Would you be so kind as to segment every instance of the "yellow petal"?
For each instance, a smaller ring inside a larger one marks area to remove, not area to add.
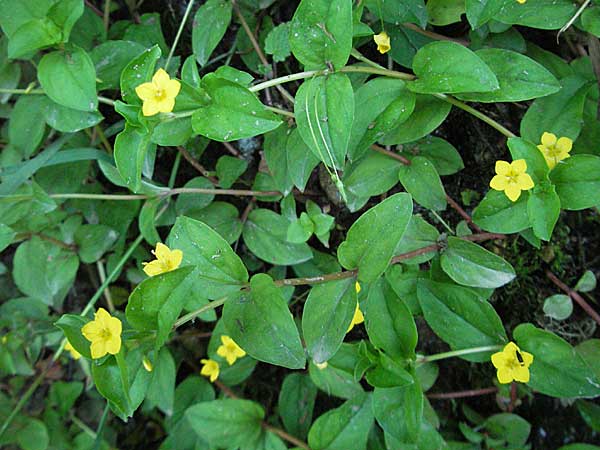
[[[182,261],[183,256],[183,252],[177,249],[172,251],[171,252],[168,259],[168,263],[170,270],[174,270],[178,268],[180,265]]]
[[[510,369],[506,368],[501,368],[497,370],[497,375],[498,381],[502,384],[507,384],[513,381],[512,371]]]
[[[142,112],[144,116],[151,116],[155,115],[160,112],[159,107],[159,103],[153,99],[149,100],[144,100],[142,108]]]
[[[159,112],[166,113],[172,112],[174,108],[175,104],[175,99],[173,98],[165,98],[165,99],[159,102],[157,102],[157,107],[159,111]]]
[[[499,175],[507,175],[510,171],[511,167],[510,163],[500,160],[496,162],[495,167],[495,172]]]
[[[121,339],[119,334],[119,336],[115,336],[113,335],[110,339],[106,340],[105,343],[106,352],[110,354],[115,355],[119,353],[121,346]]]
[[[179,91],[180,91],[181,85],[179,81],[172,79],[174,80],[169,80],[164,87],[165,91],[167,97],[174,98],[178,95]]]
[[[140,85],[135,88],[135,91],[139,98],[145,101],[154,98],[156,91],[156,89],[153,83],[148,82]]]
[[[517,186],[522,190],[528,190],[534,187],[534,183],[531,177],[527,173],[523,173],[517,176]]]
[[[90,348],[91,352],[91,355],[93,359],[97,359],[103,357],[107,352],[106,345],[106,341],[102,339],[98,339],[94,341],[93,341]]]
[[[521,356],[522,356],[525,367],[528,367],[533,363],[534,357],[531,353],[521,351]]]
[[[517,174],[523,173],[526,172],[527,168],[527,164],[525,160],[526,159],[520,159],[512,162],[510,166],[511,166],[512,171]]]
[[[154,276],[163,273],[163,265],[160,261],[156,260],[155,260],[148,263],[144,263],[143,271],[149,276]]]
[[[557,149],[562,153],[563,152],[569,153],[570,152],[572,148],[573,142],[570,138],[566,137],[562,137],[558,139],[558,140],[555,147]]]
[[[355,283],[355,290],[357,294],[360,293],[361,289],[361,286],[358,281],[356,282]]]
[[[557,137],[553,133],[545,132],[544,132],[541,138],[541,144],[547,147],[550,147],[557,143]]]
[[[513,368],[512,374],[515,380],[519,382],[525,383],[529,382],[530,378],[530,373],[528,368],[523,366],[519,366],[514,369]]]
[[[171,251],[168,246],[162,243],[158,242],[155,249],[153,253],[159,261],[160,260],[168,260],[171,253]]]
[[[89,322],[82,327],[81,331],[84,337],[89,341],[94,341],[100,334],[102,328],[99,323],[94,320]]]
[[[507,196],[510,200],[514,202],[517,201],[520,196],[521,193],[521,189],[515,184],[509,184],[504,191]]]
[[[518,349],[518,351],[520,351],[519,347],[513,342],[512,341],[508,343],[507,343],[503,349],[503,353],[504,352],[509,355],[514,355]]]
[[[110,332],[112,336],[119,337],[121,336],[122,328],[122,324],[120,320],[118,318],[110,316],[107,320],[106,322],[107,328]]]
[[[493,364],[495,368],[500,369],[498,368],[504,367],[506,361],[506,357],[504,353],[505,352],[496,352],[498,353],[494,353],[491,357],[492,364]]]
[[[545,152],[544,157],[544,158],[549,168],[549,169],[553,169],[556,165],[557,161],[556,158],[548,156]]]
[[[506,176],[502,175],[495,175],[490,182],[490,187],[495,190],[500,191],[504,191],[506,188],[508,184],[508,180]]]
[[[169,75],[164,69],[161,68],[157,70],[152,79],[152,83],[154,83],[154,85],[160,89],[165,89],[170,80],[170,76]]]
[[[391,48],[389,35],[384,31],[374,36],[374,40],[377,45],[377,50],[382,54],[384,54],[390,50]]]

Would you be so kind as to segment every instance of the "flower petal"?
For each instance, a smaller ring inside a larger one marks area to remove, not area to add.
[[[151,99],[155,98],[156,89],[153,83],[147,82],[140,85],[135,88],[135,91],[139,98],[145,101]]]
[[[142,112],[144,116],[151,116],[155,115],[160,112],[159,109],[159,103],[157,102],[153,99],[149,100],[144,100],[142,108]]]
[[[506,189],[504,191],[507,196],[510,200],[514,202],[517,201],[521,194],[521,190],[516,184],[512,183],[507,185]]]
[[[106,352],[110,354],[115,355],[119,353],[121,346],[121,342],[120,333],[118,336],[114,336],[114,335],[109,339],[105,341],[105,344]]]
[[[94,320],[89,322],[82,327],[81,331],[84,337],[89,341],[94,341],[99,335],[102,328],[100,324]]]
[[[506,175],[510,172],[511,164],[506,161],[505,161],[500,160],[496,162],[495,167],[495,172],[499,175]]]
[[[152,79],[152,83],[154,83],[154,85],[160,89],[166,89],[168,84],[170,80],[170,76],[169,75],[164,69],[161,68],[157,70]]]
[[[541,138],[541,142],[543,146],[549,147],[554,145],[557,141],[557,137],[553,133],[545,132],[544,132]]]
[[[159,112],[166,113],[172,112],[174,108],[175,103],[175,99],[173,98],[165,98],[165,99],[157,103],[157,107],[159,111]]]
[[[528,368],[523,366],[520,366],[514,369],[513,368],[512,374],[515,380],[519,382],[525,383],[529,382],[530,378],[530,373]]]
[[[97,359],[103,357],[107,352],[106,345],[106,341],[103,339],[98,339],[94,341],[93,341],[90,348],[92,358]]]
[[[183,256],[183,252],[178,249],[174,249],[176,250],[171,251],[168,260],[168,264],[170,268],[170,270],[174,270],[178,268],[180,265],[182,261]]]
[[[513,381],[513,375],[511,370],[507,368],[502,368],[497,370],[497,375],[498,381],[502,384],[507,384]]]
[[[562,153],[563,152],[569,153],[571,150],[573,145],[573,141],[570,138],[566,137],[562,137],[558,139],[558,140],[555,147]]]
[[[519,159],[514,161],[510,164],[512,171],[517,174],[524,173],[526,172],[527,168],[527,164],[525,160],[526,159]]]
[[[174,98],[177,96],[180,91],[181,86],[180,82],[174,79],[170,80],[169,80],[164,89],[167,97]]]
[[[517,176],[517,186],[522,190],[528,190],[533,188],[534,187],[534,183],[531,177],[531,176],[526,173],[523,173]]]
[[[120,319],[111,316],[107,320],[107,328],[110,332],[112,336],[116,336],[119,337],[121,336],[122,328],[122,324],[120,320]]]
[[[160,242],[158,242],[155,249],[153,253],[159,261],[160,260],[166,260],[168,259],[171,252],[171,251],[168,246]]]
[[[163,273],[163,266],[161,262],[157,260],[155,260],[148,263],[144,263],[143,270],[147,275],[151,277]]]
[[[490,182],[490,187],[495,190],[499,191],[503,191],[507,187],[508,183],[508,178],[504,175],[495,175]]]
[[[491,361],[495,368],[499,369],[505,366],[506,359],[506,355],[502,352],[496,352],[498,353],[494,353],[491,357]]]
[[[526,368],[527,367],[528,367],[533,363],[534,357],[533,355],[527,352],[520,351],[521,354]]]
[[[503,353],[504,352],[508,355],[514,356],[517,350],[521,351],[520,350],[519,348],[514,342],[510,341],[512,342],[507,343],[503,349]]]

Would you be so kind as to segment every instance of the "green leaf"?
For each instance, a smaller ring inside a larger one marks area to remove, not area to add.
[[[423,414],[423,395],[419,385],[417,382],[402,387],[388,388],[375,388],[373,395],[373,411],[378,423],[386,433],[401,441],[410,442],[416,442],[419,436]]]
[[[559,196],[556,194],[555,187],[551,185],[547,187],[542,187],[533,191],[527,202],[527,210],[530,222],[535,236],[546,241],[551,239],[552,233],[560,215],[561,203]]]
[[[207,74],[202,81],[207,93],[211,98],[211,102],[207,105],[197,109],[192,116],[192,125],[194,132],[220,142],[232,141],[251,137],[268,132],[278,127],[281,123],[278,117],[269,111],[265,107],[252,92],[238,84],[219,77],[214,74]]]
[[[312,450],[346,450],[351,448],[357,450],[365,450],[369,431],[373,423],[373,413],[371,405],[371,395],[362,393],[345,402],[342,406],[327,412],[316,419],[310,429],[307,442]]]
[[[91,364],[91,374],[98,393],[108,400],[112,410],[124,420],[128,417],[132,416],[134,411],[131,407],[130,402],[129,395],[123,383],[120,369],[114,358],[110,357],[102,364],[95,363]]]
[[[393,254],[398,255],[411,252],[429,246],[437,244],[440,234],[435,227],[428,223],[420,215],[413,215],[410,221],[405,233],[396,248]],[[401,261],[405,264],[420,264],[433,258],[437,253],[437,249],[433,250]]]
[[[8,125],[8,136],[10,144],[15,147],[23,157],[28,157],[34,154],[42,140],[45,132],[44,114],[45,96],[24,95],[18,98],[11,113]]]
[[[370,342],[377,348],[382,350],[392,358],[398,361],[414,358],[417,341],[417,330],[411,312],[403,301],[396,294],[384,278],[380,278],[369,286],[367,299],[362,305],[365,318],[365,323]]]
[[[156,216],[158,207],[163,199],[159,198],[151,198],[144,203],[140,212],[138,219],[138,225],[140,232],[144,237],[144,238],[151,246],[155,246],[157,242],[161,242],[161,239],[156,228]]]
[[[302,318],[302,328],[308,354],[315,363],[322,363],[328,360],[337,352],[343,341],[354,314],[357,304],[357,299],[354,278],[330,282],[314,286],[311,290],[305,303]]]
[[[354,372],[358,362],[358,345],[344,343],[333,357],[328,362],[327,368],[319,368],[311,361],[309,361],[309,374],[312,381],[320,389],[329,395],[335,396],[346,399],[352,398],[364,392],[359,381],[355,379]]]
[[[265,40],[265,52],[268,54],[273,55],[274,62],[284,62],[291,54],[289,41],[290,23],[286,22],[277,26],[270,31]]]
[[[286,430],[295,436],[301,439],[305,439],[308,433],[311,424],[317,393],[317,388],[307,375],[298,373],[291,373],[284,378],[279,394],[278,403],[278,411]]]
[[[427,135],[437,128],[447,117],[451,109],[452,105],[445,101],[430,95],[418,95],[416,97],[416,102],[413,114],[404,122],[385,135],[381,140],[382,144],[389,145],[402,144],[415,141]]]
[[[38,66],[38,79],[43,89],[50,99],[63,106],[85,112],[92,112],[97,110],[98,104],[98,99],[96,91],[96,73],[92,60],[84,50],[77,48],[71,51],[57,51],[44,55]]]
[[[315,225],[308,215],[303,212],[299,219],[294,220],[290,222],[287,232],[286,238],[288,242],[295,243],[302,243],[307,241],[312,235],[315,231]]]
[[[210,299],[222,298],[223,296],[236,291],[248,281],[248,275],[247,270],[239,257],[221,236],[204,223],[180,215],[172,228],[167,241],[170,248],[182,250],[183,256],[182,265],[193,265],[197,267],[199,273],[195,281],[195,290]]]
[[[294,320],[283,297],[280,289],[275,286],[272,279],[267,274],[259,274],[252,277],[250,284],[250,292],[241,292],[230,297],[223,308],[223,318],[227,332],[231,338],[253,358],[272,364],[294,369],[305,368],[305,355]]]
[[[109,250],[110,250],[117,240],[119,234],[114,230],[106,225],[96,224],[87,224],[79,227],[74,234],[74,239],[78,248],[78,252],[81,262],[89,264],[96,262]]]
[[[600,393],[600,380],[593,370],[575,350],[572,346],[561,338],[547,331],[537,328],[530,324],[520,324],[513,332],[514,339],[521,349],[530,353],[534,356],[534,360],[530,367],[530,380],[528,384],[532,389],[546,395],[562,398],[576,398],[597,397]]]
[[[178,197],[175,203],[175,210],[178,215],[191,215],[195,212],[200,211],[211,204],[215,196],[214,194],[182,193]],[[206,178],[201,176],[190,179],[184,186],[184,188],[214,189],[214,185]]]
[[[544,301],[543,310],[545,315],[550,317],[556,320],[564,320],[568,318],[572,313],[573,309],[573,303],[570,297],[566,295],[561,294],[557,294],[546,298]]]
[[[600,432],[600,406],[593,403],[589,401],[579,400],[575,403],[580,414],[588,426],[597,432]]]
[[[503,0],[466,0],[466,13],[467,19],[472,28],[475,29],[480,27],[494,18],[506,2]]]
[[[372,386],[376,388],[389,388],[406,386],[414,383],[413,377],[404,368],[406,365],[404,359],[401,363],[392,359],[384,353],[380,353],[378,356],[377,366],[368,369],[365,376],[367,382]],[[370,358],[366,357],[369,365],[373,364]],[[355,371],[355,377],[358,377],[357,368]]]
[[[185,413],[186,419],[198,436],[210,443],[211,447],[234,448],[247,445],[257,440],[262,430],[261,423],[265,413],[262,407],[258,404],[249,400],[229,399],[222,399],[199,403],[188,408]]]
[[[312,253],[309,246],[305,243],[298,244],[294,244],[287,241],[287,230],[289,223],[285,218],[270,210],[264,209],[255,209],[250,213],[244,226],[243,233],[244,242],[248,246],[249,250],[259,258],[267,262],[278,265],[291,265],[300,263],[308,260],[312,258]]]
[[[194,211],[188,214],[193,218],[206,224],[218,233],[231,245],[241,236],[243,226],[239,216],[239,212],[235,206],[226,202],[216,201],[199,211]]]
[[[581,16],[581,24],[583,29],[596,36],[596,37],[600,36],[600,8],[597,6],[593,6],[585,9]]]
[[[528,109],[521,122],[520,131],[522,138],[536,144],[540,143],[543,132],[552,132],[558,137],[566,136],[575,141],[581,130],[583,122],[582,118],[585,99],[591,86],[590,82],[578,75],[574,75],[559,80],[563,88],[557,93],[535,100]]]
[[[421,93],[450,93],[473,92],[487,92],[499,89],[499,84],[495,75],[482,59],[473,52],[460,44],[448,41],[437,41],[426,45],[419,50],[413,59],[413,70],[418,79],[408,84],[409,89]]]
[[[146,396],[146,399],[149,405],[158,407],[165,415],[170,416],[173,414],[176,374],[176,366],[173,357],[167,348],[163,346],[158,353],[158,357],[153,362],[152,378],[149,384]]]
[[[291,51],[299,62],[303,64],[306,70],[324,69],[331,65],[337,70],[346,65],[352,49],[352,0],[301,0],[292,19],[289,38]]]
[[[515,279],[515,272],[511,265],[502,258],[490,252],[477,244],[454,237],[448,237],[448,246],[443,252],[441,256],[441,265],[444,271],[457,283],[467,286],[486,288],[496,288],[504,285]]]
[[[524,419],[516,414],[500,413],[487,418],[483,425],[491,437],[505,441],[514,446],[524,446],[528,440],[531,430],[531,425]]]
[[[404,146],[401,154],[410,160],[417,156],[421,156],[427,158],[434,166],[440,176],[451,175],[463,169],[464,165],[461,156],[453,145],[441,138],[433,136],[428,136],[422,139]]]
[[[50,439],[47,427],[42,420],[26,417],[24,426],[18,430],[16,439],[21,449],[26,450],[45,450],[49,446]]]
[[[561,207],[567,210],[580,210],[589,208],[600,205],[600,157],[593,155],[585,155],[575,155],[559,163],[550,173],[550,178],[556,187],[556,191],[560,199]]]
[[[396,24],[406,22],[418,23],[424,29],[427,23],[427,11],[423,0],[365,0],[365,4],[369,9],[372,14],[389,24]]]
[[[481,299],[469,289],[464,287],[422,279],[417,282],[417,294],[425,319],[434,332],[454,350],[458,350],[475,347],[504,344],[507,340],[503,325],[498,315],[489,303]],[[492,351],[459,356],[469,361],[480,362],[489,361]]]
[[[473,221],[479,226],[485,230],[490,232],[511,234],[524,230],[531,227],[530,221],[527,210],[527,196],[522,195],[516,202],[510,201],[503,192],[490,190],[473,212]]]
[[[532,178],[535,184],[538,185],[546,181],[549,170],[546,162],[541,151],[532,143],[517,137],[507,139],[507,143],[513,160],[525,159],[527,166],[527,172]]]
[[[595,274],[590,270],[586,270],[578,281],[574,288],[574,290],[581,292],[589,292],[593,291],[596,287],[597,283]]]
[[[94,47],[90,53],[90,56],[94,64],[97,78],[102,81],[98,83],[98,90],[116,89],[119,88],[120,78],[122,72],[131,60],[142,54],[145,50],[145,47],[135,42],[120,40],[110,40],[102,43]]]
[[[246,160],[234,157],[228,155],[224,155],[219,158],[216,165],[216,170],[219,181],[219,185],[223,188],[230,188],[240,176],[246,171],[248,164]]]
[[[198,63],[201,67],[205,65],[209,59],[212,53],[223,37],[230,23],[232,14],[232,6],[230,1],[226,0],[209,0],[197,10],[193,20],[192,31],[192,44],[193,52]]]
[[[429,23],[435,26],[443,26],[458,22],[460,22],[462,13],[465,13],[465,0],[429,0],[426,5],[428,20]]]
[[[65,314],[54,324],[62,330],[69,343],[73,346],[73,348],[86,358],[91,359],[91,353],[90,349],[91,343],[82,335],[81,330],[84,325],[90,321],[86,318],[79,315]]]
[[[76,132],[93,126],[101,122],[104,118],[99,112],[86,112],[80,111],[60,105],[46,98],[45,107],[43,111],[44,119],[48,125],[56,130],[63,132]]]
[[[344,74],[333,74],[328,76],[322,76],[306,80],[300,87],[297,93],[294,111],[299,133],[306,144],[317,158],[328,166],[342,169],[348,148],[354,117],[354,96],[349,78]]]
[[[161,51],[159,45],[154,45],[130,61],[122,71],[120,75],[120,84],[121,96],[126,103],[134,105],[141,105],[142,102],[135,92],[135,88],[141,84],[150,81],[155,72],[155,67],[157,62],[161,55]]]
[[[38,50],[47,47],[60,43],[62,37],[60,29],[55,23],[48,18],[44,17],[39,19],[33,19],[25,23],[10,37],[8,47],[8,55],[10,59],[22,58],[26,58]]]
[[[569,21],[574,15],[578,7],[569,0],[536,0],[521,4],[517,2],[506,1],[494,19],[507,24],[523,25],[529,27],[548,30],[559,29]],[[544,14],[539,14],[541,10]]]
[[[190,295],[190,291],[193,287],[192,275],[194,268],[189,266],[148,278],[138,285],[131,294],[126,309],[127,322],[136,330],[148,332],[157,332],[156,337],[155,347],[159,348],[164,344],[173,326]],[[196,271],[194,275],[199,275]]]
[[[367,283],[373,281],[386,270],[391,260],[394,251],[405,231],[412,214],[412,200],[409,194],[399,193],[390,197],[367,211],[352,225],[348,231],[346,239],[338,248],[338,258],[342,266],[347,269],[358,269],[358,280]]]
[[[124,130],[116,136],[114,147],[114,155],[116,166],[120,175],[128,188],[134,192],[138,192],[142,187],[142,172],[147,153],[155,145],[151,143],[151,134],[146,129],[126,124]]]
[[[367,152],[369,146],[377,141],[393,128],[406,121],[414,111],[416,96],[406,88],[406,84],[403,80],[379,77],[367,82],[355,92],[355,114],[348,151],[348,158],[355,161]]]
[[[14,230],[13,230],[8,226],[4,224],[0,223],[0,252],[7,248],[12,242],[16,234]]]
[[[476,50],[476,55],[493,71],[497,78],[500,87],[492,92],[472,93],[464,93],[456,96],[468,101],[487,102],[517,102],[546,96],[555,93],[561,89],[560,83],[545,67],[524,55],[510,50],[494,48]]]
[[[432,163],[426,157],[417,156],[412,159],[410,165],[402,165],[399,169],[399,180],[407,192],[412,195],[415,201],[426,208],[434,210],[442,210],[446,208],[446,194],[438,173]]]
[[[37,237],[33,238],[20,244],[15,253],[13,261],[13,275],[14,281],[20,291],[27,295],[55,308],[60,309],[62,303],[73,283],[79,266],[79,260],[73,252],[61,248],[49,242],[44,241]]]

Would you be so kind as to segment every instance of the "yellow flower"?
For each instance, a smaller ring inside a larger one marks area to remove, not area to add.
[[[356,282],[355,283],[355,289],[357,294],[360,293],[361,289],[361,287],[358,281]]]
[[[322,363],[314,363],[316,367],[320,370],[323,370],[327,368],[328,366],[328,362],[326,361]]]
[[[526,0],[517,0],[518,3],[522,4],[526,3]]]
[[[495,167],[496,174],[492,179],[490,183],[491,188],[498,191],[504,191],[507,197],[514,202],[520,197],[521,191],[530,189],[534,187],[534,183],[531,177],[526,173],[527,165],[525,159],[520,159],[509,163],[505,161],[497,161]]]
[[[69,341],[67,341],[65,345],[64,349],[70,353],[72,358],[75,360],[77,360],[81,358],[81,354],[73,347]]]
[[[148,372],[152,372],[153,370],[153,366],[150,360],[145,356],[142,361],[143,366],[146,371]]]
[[[384,31],[382,31],[382,32],[376,35],[374,35],[374,40],[377,45],[377,50],[382,54],[384,54],[388,52],[391,48],[389,35]]]
[[[161,243],[157,243],[155,250],[152,250],[152,254],[156,255],[156,259],[148,263],[143,263],[144,268],[143,269],[148,276],[153,276],[172,271],[178,268],[182,262],[183,254],[181,250],[171,250],[165,245]]]
[[[360,324],[364,322],[364,317],[362,312],[359,307],[359,305],[357,302],[356,308],[352,321],[347,330],[347,333],[351,331],[355,325],[356,325]]]
[[[242,349],[228,336],[222,334],[221,339],[222,345],[217,348],[217,354],[227,360],[229,365],[233,365],[237,359],[245,356],[246,352]]]
[[[167,72],[161,68],[154,75],[151,82],[147,82],[140,85],[135,88],[135,92],[143,102],[142,112],[144,116],[152,116],[160,112],[167,113],[173,110],[175,103],[175,99],[180,90],[180,85],[179,81],[170,78]]]
[[[521,351],[515,343],[509,342],[502,351],[496,353],[491,356],[491,360],[494,366],[497,370],[497,378],[501,384],[507,384],[513,381],[528,383],[530,378],[529,367],[532,363],[534,358],[532,354]]]
[[[213,382],[218,378],[220,369],[219,364],[215,361],[211,359],[202,359],[201,362],[203,366],[200,373],[204,376],[209,377],[210,381]]]
[[[556,138],[558,137],[552,133],[544,132],[541,138],[541,144],[536,147],[542,152],[542,153],[550,169],[554,168],[558,162],[570,157],[569,153],[572,149],[573,141],[567,137]]]
[[[91,355],[93,359],[100,358],[107,354],[117,355],[121,348],[121,342],[122,322],[117,318],[111,316],[104,308],[99,308],[95,315],[95,319],[82,327],[81,332],[86,339],[91,342]]]

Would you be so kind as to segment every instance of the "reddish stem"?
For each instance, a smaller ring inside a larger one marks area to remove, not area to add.
[[[439,393],[435,393],[427,394],[428,399],[453,399],[471,397],[493,394],[498,392],[498,387],[488,387],[488,388],[460,391],[455,392]]]
[[[467,223],[470,226],[478,233],[482,232],[481,228],[474,223],[470,215],[452,198],[448,195],[446,195],[447,201],[453,209],[455,209],[458,213]]]
[[[571,297],[574,301],[578,303],[583,310],[596,322],[600,325],[600,316],[579,294],[579,293],[573,290],[563,282],[554,274],[550,270],[546,270],[546,276],[559,288],[565,293]]]

